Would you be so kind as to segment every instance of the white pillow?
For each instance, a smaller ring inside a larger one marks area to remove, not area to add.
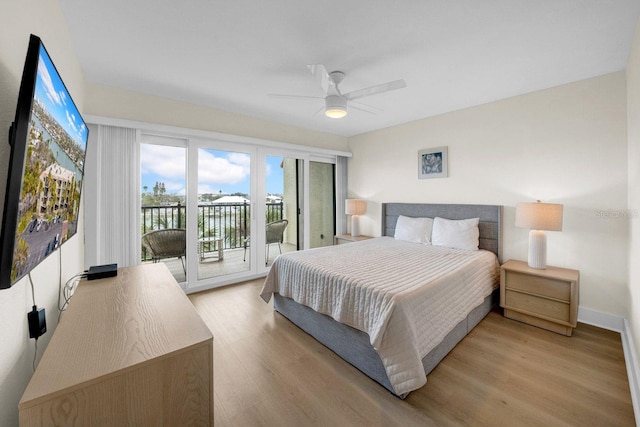
[[[433,218],[413,218],[400,215],[396,224],[394,237],[395,239],[426,244],[431,244],[431,235],[433,223]]]
[[[479,240],[479,218],[466,219],[462,220],[452,220],[436,217],[433,224],[432,241],[432,245],[468,250],[478,250]]]

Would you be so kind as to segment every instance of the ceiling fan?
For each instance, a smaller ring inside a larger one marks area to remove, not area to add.
[[[361,98],[406,87],[406,82],[402,79],[353,91],[348,93],[343,94],[339,89],[339,85],[345,77],[345,73],[338,71],[327,72],[326,68],[320,64],[315,64],[307,66],[316,80],[320,85],[326,95],[325,97],[294,95],[272,94],[267,95],[276,98],[293,98],[324,99],[325,105],[319,112],[324,110],[326,116],[332,118],[341,118],[347,115],[347,108],[349,104],[352,108],[368,112],[376,112],[374,108],[354,101]]]

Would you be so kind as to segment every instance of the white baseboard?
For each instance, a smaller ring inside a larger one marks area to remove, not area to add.
[[[584,323],[621,333],[621,338],[626,368],[628,376],[631,397],[637,426],[640,427],[640,371],[632,333],[630,325],[626,318],[596,311],[588,308],[579,307],[578,316],[578,321]]]
[[[578,311],[578,321],[584,323],[601,328],[618,332],[622,334],[625,328],[624,319],[623,317],[597,311],[579,306]]]
[[[621,334],[626,366],[629,379],[629,383],[636,422],[636,426],[640,426],[640,370],[638,364],[638,358],[636,352],[630,325],[627,319],[624,319],[624,332]]]

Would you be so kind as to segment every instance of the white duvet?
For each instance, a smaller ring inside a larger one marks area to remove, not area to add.
[[[443,340],[449,331],[462,320],[496,288],[499,281],[499,264],[496,255],[487,251],[466,251],[395,240],[389,236],[352,243],[285,254],[275,260],[262,289],[261,296],[267,303],[275,292],[368,334],[372,345],[379,354],[395,393],[401,395],[421,387],[427,382],[421,359]]]

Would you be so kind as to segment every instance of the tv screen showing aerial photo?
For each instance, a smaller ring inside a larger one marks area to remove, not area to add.
[[[35,87],[27,136],[25,162],[21,190],[11,277],[12,283],[22,277],[77,232],[78,216],[88,130],[84,122],[43,46],[41,44]],[[17,145],[23,142],[15,141]]]

